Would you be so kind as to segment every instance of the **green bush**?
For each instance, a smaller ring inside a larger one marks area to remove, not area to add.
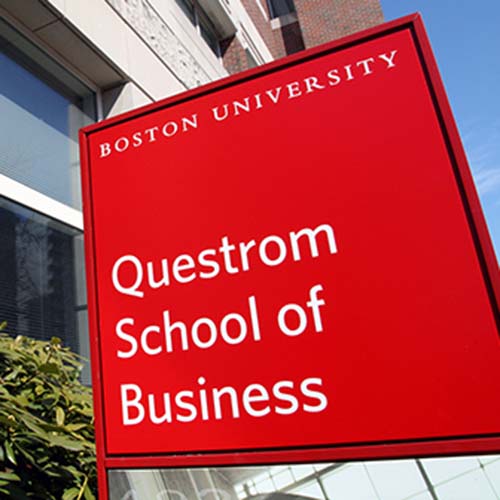
[[[77,355],[62,346],[59,339],[54,338],[49,342],[33,340],[20,336],[14,339],[1,332],[0,337],[0,498],[59,500],[95,500],[97,486],[91,389],[82,385],[78,378],[82,365]]]

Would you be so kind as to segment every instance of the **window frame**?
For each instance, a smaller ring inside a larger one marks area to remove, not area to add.
[[[176,0],[176,4],[189,22],[193,27],[199,37],[208,48],[211,53],[220,61],[222,57],[221,43],[222,37],[214,25],[209,16],[204,10],[197,0]],[[209,43],[203,33],[203,30],[214,37],[214,47]]]
[[[42,193],[15,180],[3,174],[0,174],[0,196],[40,213],[83,232],[83,212]],[[2,12],[2,25],[0,25],[0,37],[4,37],[7,31],[22,39],[25,44],[32,47],[35,52],[43,53],[44,59],[51,62],[51,66],[56,67],[63,73],[67,74],[69,78],[78,82],[94,94],[96,115],[96,122],[103,120],[103,110],[102,93],[99,87],[74,68],[69,66],[59,55],[42,41],[34,36],[27,28],[7,13]],[[24,67],[37,78],[36,68],[26,68],[26,64],[16,58],[7,50],[5,54],[18,64]],[[51,74],[51,68],[43,68],[43,61],[40,65],[44,73]],[[44,75],[40,75],[40,79],[45,82]]]
[[[267,0],[267,4],[269,12],[270,19],[276,19],[278,18],[287,16],[296,13],[296,9],[293,0],[283,0],[286,2],[290,1],[293,8],[293,9],[289,10],[289,12],[278,14],[278,13],[275,6],[273,2],[273,0]]]
[[[15,63],[27,70],[36,78],[49,85],[66,98],[92,96],[95,123],[104,118],[102,90],[61,57],[45,43],[39,39],[26,27],[0,8],[1,19],[0,28],[0,37],[6,41],[3,53]],[[5,175],[0,173],[0,197],[61,224],[71,230],[75,230],[83,236],[84,232],[83,212],[81,208],[75,208]],[[76,336],[79,346],[78,351],[85,359],[89,358],[89,342],[86,297],[82,297],[86,304],[74,303]],[[90,365],[86,361],[80,379],[86,384],[91,384]],[[75,276],[74,286],[78,289],[79,280],[85,281],[85,276],[77,271],[79,263],[75,260],[73,265]],[[40,54],[41,58],[32,65],[27,62],[35,54]],[[16,45],[15,40],[20,40],[20,46]],[[82,329],[81,320],[86,324]],[[78,136],[73,138],[78,144]],[[79,87],[83,93],[78,92]],[[72,259],[76,259],[75,253]]]

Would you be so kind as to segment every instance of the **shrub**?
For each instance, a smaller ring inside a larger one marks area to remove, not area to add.
[[[78,379],[82,366],[79,357],[61,345],[60,339],[54,338],[49,342],[34,340],[19,336],[15,339],[0,332],[0,498],[59,500],[94,500],[97,487],[91,389],[82,385]]]

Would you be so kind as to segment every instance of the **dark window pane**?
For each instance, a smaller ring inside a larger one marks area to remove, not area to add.
[[[190,0],[176,0],[177,3],[181,8],[192,24],[195,24],[196,20],[195,15],[195,10],[193,2]]]
[[[203,38],[208,45],[214,53],[215,55],[219,56],[219,44],[218,37],[215,30],[212,26],[209,20],[205,18],[205,17],[200,11],[200,32]]]
[[[250,69],[258,66],[258,64],[257,62],[251,53],[249,49],[245,49],[246,58],[247,62],[247,67]]]
[[[286,15],[295,12],[295,8],[293,0],[268,0],[270,11],[271,17],[274,18]]]
[[[7,321],[7,332],[14,336],[20,334],[37,339],[48,340],[53,336],[61,338],[65,345],[78,352],[86,351],[86,330],[86,322],[78,317],[85,309],[82,297],[78,297],[77,273],[83,273],[83,262],[78,262],[75,266],[75,253],[81,254],[81,233],[76,230],[0,197],[0,232],[2,240],[0,247],[0,322]],[[78,281],[83,282],[81,276]]]

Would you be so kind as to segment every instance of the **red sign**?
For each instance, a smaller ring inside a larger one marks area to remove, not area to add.
[[[418,18],[411,17],[170,99],[84,129],[82,137],[86,228],[94,375],[102,453],[111,465],[113,457],[140,457],[207,452],[234,452],[375,446],[368,456],[382,456],[378,444],[394,445],[395,456],[411,443],[480,440],[482,449],[497,447],[500,434],[500,357],[498,323],[498,271],[471,180],[434,63]]]

